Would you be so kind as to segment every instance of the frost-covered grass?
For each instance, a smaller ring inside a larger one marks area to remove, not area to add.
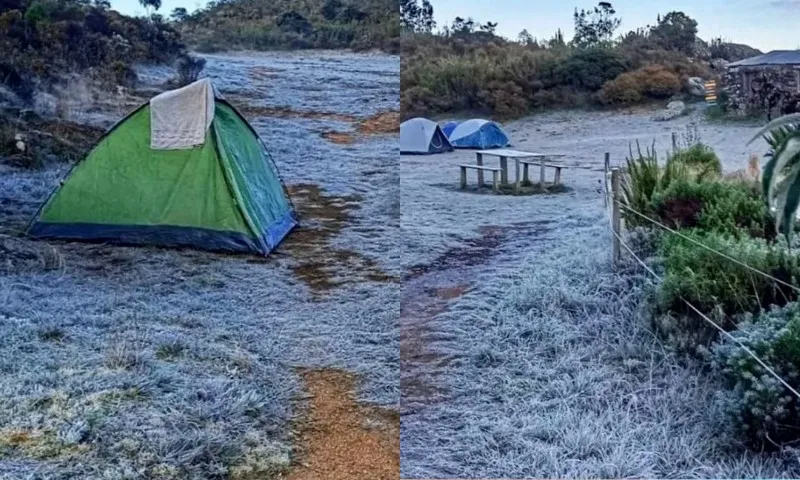
[[[589,166],[586,170],[568,169],[562,178],[573,190],[567,194],[531,197],[477,196],[440,186],[458,183],[457,163],[474,160],[474,154],[463,152],[427,157],[401,157],[402,229],[407,245],[403,253],[403,267],[429,262],[478,236],[480,228],[494,225],[508,232],[501,243],[477,265],[449,265],[449,275],[470,282],[472,291],[456,299],[429,325],[423,339],[429,350],[448,360],[416,373],[445,392],[444,399],[403,411],[401,438],[402,477],[412,478],[586,478],[636,477],[657,478],[771,478],[800,476],[797,458],[790,452],[775,456],[748,452],[729,435],[714,400],[720,385],[698,365],[674,355],[636,314],[647,279],[632,271],[617,277],[610,268],[611,241],[601,193],[603,152],[610,151],[613,161],[622,161],[631,140],[649,144],[655,137],[660,152],[670,149],[670,131],[680,132],[697,114],[668,123],[649,122],[647,114],[557,112],[525,119],[507,126],[517,149],[569,154],[564,162]],[[727,170],[743,168],[749,153],[744,141],[752,127],[700,124],[701,139],[719,153]]]
[[[315,297],[290,269],[297,259],[280,249],[268,259],[195,251],[53,242],[65,264],[63,269],[41,269],[36,261],[17,263],[0,281],[0,478],[25,478],[36,471],[44,478],[128,478],[195,479],[222,478],[223,473],[255,472],[253,478],[270,478],[287,467],[293,453],[289,422],[299,413],[296,396],[302,392],[295,367],[338,367],[363,375],[358,397],[394,408],[399,403],[398,319],[399,300],[396,284],[369,282],[350,284]],[[334,195],[360,194],[360,208],[352,212],[351,222],[331,243],[376,261],[387,273],[397,274],[399,253],[396,143],[392,137],[371,137],[347,146],[332,145],[317,135],[327,124],[256,117],[251,120],[268,145],[287,183],[314,182]],[[254,91],[285,91],[291,84],[294,103],[309,97],[308,105],[315,108],[317,92],[303,91],[303,78],[311,67],[317,76],[372,69],[383,71],[387,80],[373,88],[328,90],[326,111],[339,111],[396,84],[389,77],[400,68],[398,58],[336,54],[327,69],[319,69],[326,57],[312,52],[308,58],[293,54],[287,71],[274,77],[248,80],[249,67],[283,61],[279,55],[252,56],[227,63],[223,55],[209,60],[209,71],[223,88],[228,81],[243,83]],[[0,223],[7,234],[21,229],[65,171],[64,164],[37,171],[0,170]]]

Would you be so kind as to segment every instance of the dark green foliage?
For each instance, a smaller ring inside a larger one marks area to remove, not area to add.
[[[740,346],[728,338],[722,338],[713,348],[713,364],[725,379],[728,388],[720,394],[719,401],[724,412],[728,414],[732,426],[756,449],[776,449],[785,443],[800,441],[800,411],[797,397]],[[740,320],[740,328],[731,334],[795,389],[800,385],[800,306],[795,302],[781,308],[775,307],[757,316],[747,315]]]
[[[718,176],[722,173],[722,166],[720,161],[713,149],[706,145],[701,143],[697,143],[689,147],[673,153],[670,157],[671,161],[682,163],[690,169],[696,178],[701,179],[709,179]]]
[[[0,51],[3,57],[0,69],[0,80],[17,92],[19,83],[31,84],[31,76],[48,81],[67,71],[92,69],[100,71],[98,78],[119,79],[125,84],[130,83],[130,68],[124,73],[119,66],[120,62],[130,67],[136,61],[162,62],[174,58],[183,48],[178,33],[170,26],[162,22],[124,16],[114,11],[106,9],[102,3],[93,3],[86,0],[22,0],[16,4],[16,9],[0,10]]]
[[[349,48],[360,50],[378,48],[394,52],[399,48],[400,34],[400,15],[397,2],[392,0],[311,0],[304,2],[281,0],[266,2],[259,0],[232,0],[223,2],[212,2],[206,7],[178,21],[176,25],[188,42],[200,51],[209,51],[233,48],[245,48],[261,50],[280,49],[328,48],[334,49]],[[426,11],[423,6],[416,21],[422,22],[419,27],[424,29]]]
[[[774,238],[771,222],[768,217],[765,204],[761,198],[758,187],[742,182],[731,182],[711,181],[699,182],[682,179],[672,183],[669,187],[653,196],[652,209],[659,221],[672,228],[699,228],[706,232],[711,232],[739,237],[751,236],[771,239]]]
[[[794,290],[773,281],[733,261],[725,259],[691,241],[675,235],[666,235],[662,244],[662,252],[665,274],[659,289],[657,309],[661,316],[659,328],[668,334],[677,346],[691,351],[701,345],[706,345],[717,336],[717,331],[685,304],[684,299],[713,318],[727,331],[736,328],[736,315],[747,312],[755,313],[772,305],[784,305],[797,298]],[[762,239],[739,239],[721,234],[704,232],[700,230],[683,230],[684,235],[732,258],[790,284],[794,284],[800,277],[800,265],[795,257],[783,247],[768,243]]]
[[[606,82],[615,78],[627,70],[625,59],[617,52],[609,48],[595,47],[582,50],[577,50],[566,59],[557,69],[555,73],[558,79],[558,83],[593,92],[599,90]]]
[[[580,47],[589,47],[597,45],[604,42],[609,42],[621,24],[621,19],[616,16],[616,12],[611,3],[602,0],[593,10],[575,10],[573,17],[575,33],[573,40],[574,44]]]
[[[672,11],[659,18],[658,24],[652,28],[650,35],[662,49],[673,51],[677,51],[689,55],[693,55],[695,46],[697,30],[697,22],[682,12],[676,11]]]
[[[539,108],[582,107],[592,104],[609,105],[631,105],[650,100],[664,100],[682,92],[687,77],[715,78],[714,73],[706,63],[696,61],[671,43],[659,43],[649,27],[626,35],[619,40],[610,40],[604,32],[615,29],[613,5],[602,2],[595,11],[576,12],[581,28],[572,42],[566,43],[560,31],[548,39],[536,40],[530,32],[522,31],[516,43],[494,35],[495,22],[482,23],[469,18],[459,18],[438,34],[430,34],[428,30],[407,28],[402,40],[401,107],[404,118],[429,115],[433,113],[469,110],[497,115],[502,118],[519,117]],[[470,85],[468,89],[450,88],[453,76],[459,76],[459,83]],[[419,4],[410,0],[401,2],[401,10],[405,4]],[[674,14],[666,20],[670,22],[679,18]]]

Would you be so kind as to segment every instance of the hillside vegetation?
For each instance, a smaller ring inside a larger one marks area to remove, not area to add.
[[[514,41],[495,35],[497,24],[490,22],[482,24],[471,19],[456,18],[452,23],[436,31],[432,18],[433,6],[426,0],[419,6],[413,1],[404,1],[403,20],[401,87],[402,110],[405,117],[441,112],[482,111],[501,117],[516,117],[536,109],[593,105],[610,106],[630,105],[653,100],[664,100],[687,92],[687,80],[691,77],[716,78],[728,62],[761,53],[749,47],[716,39],[708,43],[697,37],[697,22],[682,12],[673,11],[658,17],[655,25],[617,35],[620,21],[614,6],[604,1],[591,10],[575,10],[575,37],[567,41],[560,31],[547,40],[538,40],[525,29]]]
[[[205,8],[188,15],[184,9],[177,9],[171,13],[188,43],[200,51],[209,51],[236,48],[243,48],[259,50],[320,48],[333,49],[351,48],[356,50],[379,49],[394,52],[399,51],[400,26],[397,0],[279,0],[266,2],[262,0],[224,0],[210,2]]]
[[[0,84],[23,98],[28,98],[41,82],[52,82],[65,73],[80,73],[93,79],[104,80],[114,84],[127,84],[135,80],[132,64],[138,61],[164,62],[174,59],[183,49],[179,33],[157,16],[150,19],[128,17],[111,10],[108,2],[100,0],[0,0]]]

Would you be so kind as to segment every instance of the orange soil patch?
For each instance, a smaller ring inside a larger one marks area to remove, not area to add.
[[[359,195],[339,196],[328,195],[317,184],[295,184],[287,187],[303,225],[291,233],[281,245],[277,251],[286,253],[295,260],[295,264],[290,267],[298,278],[306,284],[317,298],[337,287],[347,284],[363,282],[392,282],[398,279],[385,273],[375,260],[366,257],[355,251],[332,246],[331,242],[352,220],[350,211],[358,208]]]
[[[262,117],[295,118],[322,119],[354,123],[358,120],[355,116],[344,114],[330,112],[308,111],[297,111],[287,107],[279,107],[257,106],[249,105],[242,101],[238,101],[235,105],[240,112],[247,117]]]
[[[353,135],[344,132],[326,131],[321,134],[321,137],[334,143],[339,144],[349,144],[353,143],[355,139],[354,139]]]
[[[322,370],[306,370],[301,373],[311,397],[310,412],[306,423],[301,424],[299,434],[304,444],[302,465],[288,475],[287,480],[393,480],[399,478],[400,457],[400,441],[399,436],[400,418],[397,412],[375,406],[359,404],[356,400],[354,392],[356,380],[353,375],[337,370],[326,369]]]
[[[380,113],[360,122],[359,121],[358,130],[361,134],[369,135],[388,134],[399,132],[400,126],[400,111],[389,111]]]

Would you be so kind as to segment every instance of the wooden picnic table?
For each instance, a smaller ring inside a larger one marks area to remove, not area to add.
[[[562,154],[548,154],[529,152],[507,149],[495,149],[491,150],[481,150],[476,152],[477,162],[477,166],[483,166],[483,156],[494,156],[499,157],[501,170],[500,181],[501,185],[508,185],[508,158],[513,158],[515,162],[515,191],[519,192],[522,181],[528,181],[528,167],[532,164],[536,164],[540,166],[540,185],[544,185],[546,167],[551,167],[556,169],[556,174],[555,183],[560,182],[560,171],[562,166],[548,164],[547,162],[553,159],[566,156]],[[483,186],[483,172],[478,170],[478,182],[479,186]],[[524,175],[520,175],[520,164],[524,167]]]

